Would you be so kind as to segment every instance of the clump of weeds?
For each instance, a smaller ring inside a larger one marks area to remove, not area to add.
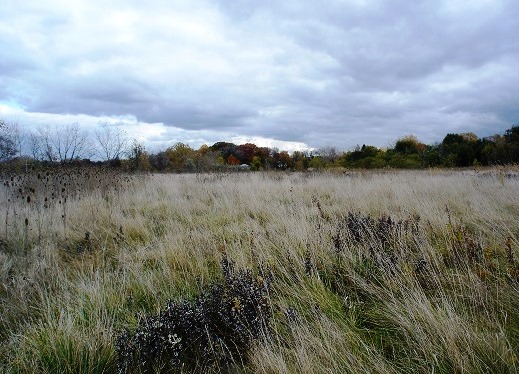
[[[260,271],[255,273],[250,270],[235,270],[233,264],[224,258],[222,262],[223,279],[214,282],[193,300],[168,301],[164,310],[157,315],[149,315],[142,318],[133,332],[126,331],[119,336],[116,343],[119,373],[140,372],[150,373],[160,371],[182,370],[206,372],[211,371],[220,371],[233,365],[243,363],[254,343],[269,332],[272,315],[269,300],[270,279]]]

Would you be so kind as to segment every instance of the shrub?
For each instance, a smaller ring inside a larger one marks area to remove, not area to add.
[[[376,248],[386,250],[392,247],[400,247],[417,234],[418,224],[420,220],[420,216],[413,216],[406,220],[395,220],[388,216],[384,216],[377,218],[373,218],[368,215],[363,215],[350,212],[339,220],[333,240],[336,251],[341,251],[344,247],[364,243]]]
[[[116,348],[118,356],[118,372],[123,373],[138,371],[153,372],[160,370],[172,370],[207,371],[243,362],[254,342],[269,331],[271,312],[268,301],[270,278],[266,276],[260,268],[255,275],[251,270],[235,271],[233,264],[224,259],[222,263],[223,279],[214,282],[193,301],[184,300],[176,301],[168,301],[165,310],[158,315],[143,318],[133,333],[126,331],[117,338]]]

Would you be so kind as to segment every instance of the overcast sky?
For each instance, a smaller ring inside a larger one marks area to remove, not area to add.
[[[480,136],[501,133],[519,120],[519,2],[515,0],[397,0],[277,1],[227,0],[215,1],[181,0],[146,1],[1,0],[0,5],[0,117],[33,128],[44,125],[77,123],[92,130],[103,123],[123,123],[129,134],[153,148],[181,141],[196,147],[218,141],[252,142],[288,150],[333,146],[345,150],[364,143],[384,147],[406,134],[413,134],[426,143],[441,141],[448,132],[473,132]]]

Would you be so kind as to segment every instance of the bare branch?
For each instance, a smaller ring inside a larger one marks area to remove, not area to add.
[[[78,159],[91,156],[91,148],[87,134],[76,124],[69,125],[62,127],[55,126],[51,129],[50,127],[42,127],[38,129],[38,134],[31,134],[30,147],[33,157],[50,161],[69,162]]]
[[[110,161],[118,159],[128,152],[129,144],[129,140],[125,132],[118,126],[111,126],[107,123],[102,129],[95,132],[95,137],[98,144],[97,154],[105,161]]]
[[[0,161],[5,161],[10,159],[16,155],[16,145],[13,139],[12,135],[10,131],[10,126],[4,121],[0,119]]]

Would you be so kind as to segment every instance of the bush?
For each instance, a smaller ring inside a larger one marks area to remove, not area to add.
[[[118,372],[123,373],[139,371],[146,372],[181,369],[192,371],[207,371],[243,362],[254,342],[269,331],[271,312],[268,301],[270,278],[266,276],[260,268],[256,274],[249,270],[235,271],[233,264],[224,259],[222,263],[223,280],[214,282],[193,301],[181,300],[176,302],[168,301],[165,310],[157,316],[148,316],[142,319],[133,333],[126,331],[117,339],[116,348],[118,356]]]

